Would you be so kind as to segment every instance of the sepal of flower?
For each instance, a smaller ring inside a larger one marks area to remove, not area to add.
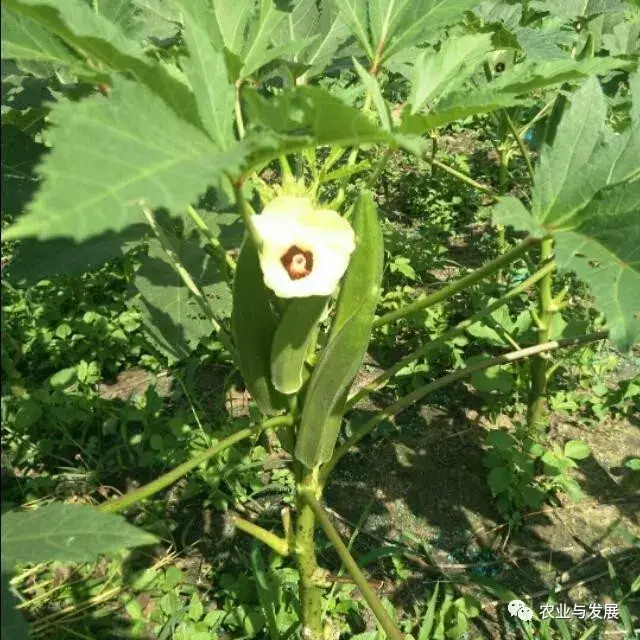
[[[275,198],[253,220],[262,244],[260,251],[260,262],[265,283],[278,297],[288,298],[331,295],[347,268],[351,254],[355,248],[355,234],[350,224],[334,210],[315,208],[312,200],[304,196],[281,195]]]

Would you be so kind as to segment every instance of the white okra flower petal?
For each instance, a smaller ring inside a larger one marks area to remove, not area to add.
[[[314,209],[311,199],[301,197],[282,196],[269,203],[260,214],[254,217],[255,227],[261,239],[260,262],[266,285],[282,298],[330,295],[335,289],[348,265],[351,254],[355,248],[355,236],[351,225],[335,211],[324,209]]]

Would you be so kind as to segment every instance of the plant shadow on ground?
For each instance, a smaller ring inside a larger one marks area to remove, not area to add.
[[[617,483],[609,469],[622,463],[629,451],[637,450],[638,437],[633,426],[624,420],[612,425],[618,436],[568,425],[556,426],[551,435],[557,441],[580,438],[589,442],[594,455],[581,463],[577,473],[587,498],[579,503],[570,502],[525,516],[523,526],[511,531],[502,523],[486,480],[487,471],[482,464],[486,428],[475,420],[468,420],[463,411],[427,405],[399,417],[394,434],[367,440],[340,462],[327,488],[327,504],[350,524],[340,523],[347,536],[366,508],[371,510],[355,546],[356,555],[366,554],[371,547],[409,542],[424,562],[412,563],[412,577],[392,596],[406,609],[413,603],[424,606],[426,594],[437,580],[466,580],[476,575],[491,577],[520,596],[533,595],[536,605],[544,603],[556,584],[563,585],[557,601],[584,603],[616,602],[613,584],[608,575],[606,560],[611,562],[623,580],[630,584],[640,569],[640,556],[621,531],[640,533],[638,485],[630,470],[625,470],[626,482]],[[495,611],[485,637],[500,637],[500,611]],[[461,393],[451,404],[468,407],[474,403],[471,398],[461,402]]]

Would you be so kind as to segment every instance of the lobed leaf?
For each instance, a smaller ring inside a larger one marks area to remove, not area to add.
[[[78,57],[57,37],[28,17],[15,12],[3,5],[1,11],[2,59],[27,60],[34,60],[52,63],[56,65],[83,65]]]
[[[145,55],[143,47],[124,32],[118,25],[96,12],[84,0],[66,0],[62,3],[55,0],[5,0],[4,4],[16,13],[29,18],[82,54],[87,64],[102,72],[131,72],[153,92],[159,96],[180,118],[196,126],[202,127],[190,88],[182,81],[174,68],[153,61]]]
[[[65,236],[80,241],[108,231],[119,231],[141,220],[140,203],[153,208],[162,206],[174,211],[182,210],[209,186],[217,184],[223,171],[237,171],[244,157],[245,149],[240,145],[221,153],[206,134],[178,118],[164,102],[144,85],[120,78],[109,98],[95,96],[79,103],[61,102],[52,110],[50,119],[55,128],[51,131],[52,149],[38,170],[45,181],[26,214],[4,233],[6,239],[36,236],[43,239]]]
[[[477,35],[467,35],[445,41],[436,53],[424,50],[419,54],[414,66],[414,74],[409,102],[412,114],[418,113],[426,103],[442,98],[447,94],[464,83],[492,48],[490,34],[479,34]]]
[[[144,328],[153,345],[169,358],[175,361],[189,357],[200,340],[212,333],[212,323],[204,315],[170,262],[159,240],[153,238],[149,243],[148,253],[142,260],[130,290],[136,294],[130,304],[141,311]],[[230,288],[216,261],[204,249],[204,245],[197,235],[196,240],[171,237],[172,247],[183,265],[205,296],[218,319],[230,316],[232,303]]]
[[[589,285],[598,307],[604,311],[610,331],[610,337],[621,349],[629,348],[640,335],[640,258],[638,251],[640,235],[640,121],[634,115],[630,128],[618,135],[605,127],[606,105],[599,82],[595,78],[588,81],[572,96],[571,105],[560,122],[553,146],[543,148],[534,181],[531,214],[513,198],[502,198],[494,210],[494,220],[539,235],[554,235],[558,268],[574,271]]]
[[[201,0],[195,1],[173,0],[181,8],[184,24],[183,35],[190,55],[182,61],[182,67],[192,86],[201,120],[206,130],[221,149],[227,149],[234,140],[233,129],[233,107],[235,99],[235,88],[228,82],[226,65],[224,54],[215,48],[211,34],[215,33],[215,17],[208,4]]]

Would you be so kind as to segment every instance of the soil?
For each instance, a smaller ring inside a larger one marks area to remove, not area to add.
[[[589,443],[593,455],[580,462],[574,474],[586,494],[581,502],[562,499],[561,505],[525,515],[522,526],[511,530],[499,515],[486,480],[486,469],[482,466],[483,442],[489,428],[511,425],[506,415],[490,425],[475,412],[425,405],[413,413],[398,417],[395,434],[365,441],[339,464],[327,490],[327,504],[336,515],[343,534],[348,536],[367,508],[369,513],[356,544],[356,552],[361,555],[374,548],[401,543],[416,549],[410,564],[413,576],[392,596],[401,607],[424,606],[425,591],[437,579],[468,583],[477,575],[494,578],[520,596],[531,596],[536,606],[547,601],[550,592],[557,587],[556,601],[569,603],[601,603],[618,601],[608,571],[607,560],[628,584],[640,573],[640,554],[631,537],[640,535],[640,475],[623,466],[625,461],[640,452],[640,423],[627,420],[610,421],[594,428],[553,418],[551,435],[556,443],[578,438]],[[487,617],[481,637],[504,638],[492,597],[481,597]]]

